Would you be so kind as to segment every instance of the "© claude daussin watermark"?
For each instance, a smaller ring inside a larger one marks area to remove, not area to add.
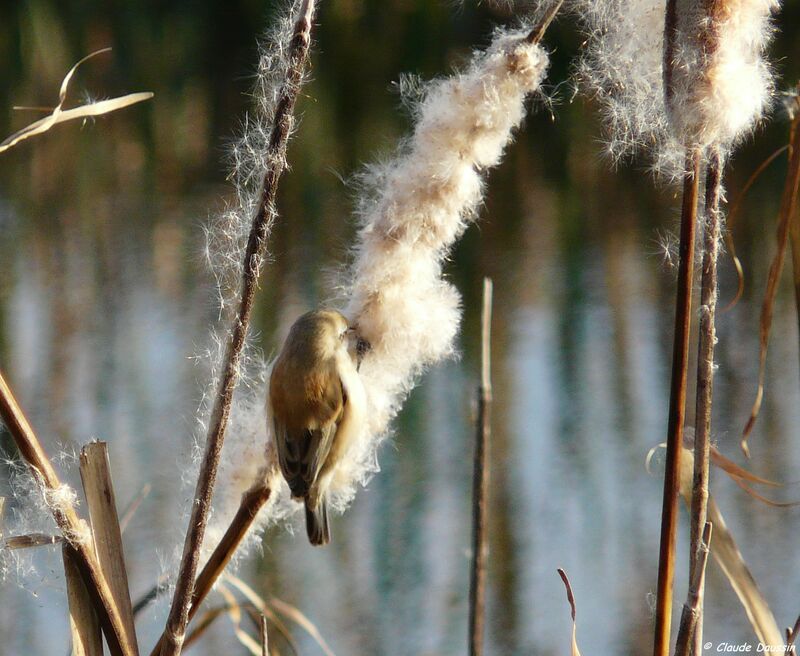
[[[704,643],[703,648],[705,653],[766,653],[773,654],[777,653],[784,654],[794,654],[794,647],[790,646],[769,645],[762,643],[739,642],[739,643],[726,642],[726,641],[715,643],[709,641]]]

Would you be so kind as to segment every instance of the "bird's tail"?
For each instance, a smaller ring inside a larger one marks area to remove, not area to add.
[[[329,543],[331,537],[328,519],[326,500],[323,498],[318,501],[316,508],[312,508],[309,504],[308,498],[305,498],[305,505],[307,533],[310,543],[315,546],[325,545]]]

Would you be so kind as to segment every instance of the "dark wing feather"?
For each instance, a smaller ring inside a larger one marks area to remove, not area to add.
[[[344,391],[335,368],[335,363],[331,362],[327,371],[294,379],[283,372],[279,378],[285,382],[279,387],[271,387],[270,392],[272,403],[276,445],[280,467],[294,497],[304,497],[314,485],[330,453],[337,427],[342,415],[344,404]],[[286,414],[274,412],[276,408],[286,409]],[[275,367],[282,367],[285,363],[279,360]]]

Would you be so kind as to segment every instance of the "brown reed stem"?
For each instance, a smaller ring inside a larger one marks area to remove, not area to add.
[[[713,524],[706,521],[696,555],[696,561],[694,570],[690,576],[689,590],[686,603],[683,607],[676,645],[675,656],[689,656],[693,654],[698,656],[703,653],[701,645],[699,651],[696,643],[698,634],[702,637],[702,629],[700,624],[702,620],[703,591],[707,561],[710,549],[710,542]]]
[[[165,630],[164,642],[161,652],[162,656],[177,656],[180,652],[186,629],[203,539],[205,534],[220,457],[234,392],[237,384],[241,355],[245,342],[262,262],[265,254],[267,237],[273,221],[275,200],[278,182],[285,167],[286,145],[293,126],[293,110],[308,57],[315,0],[302,0],[289,49],[289,66],[276,108],[267,154],[269,165],[264,178],[259,206],[253,221],[245,253],[240,303],[226,351],[222,376],[211,414],[205,452],[199,475],[174,594]]]
[[[700,153],[695,151],[688,154],[684,179],[679,252],[679,266],[676,296],[675,331],[674,337],[667,439],[666,466],[664,483],[656,608],[654,647],[654,656],[668,656],[669,652],[678,505],[680,486],[680,458],[683,441],[686,395],[689,343],[692,313],[692,295]]]
[[[64,537],[75,549],[75,560],[94,603],[112,656],[133,656],[135,651],[105,577],[95,554],[91,538],[85,539],[88,528],[70,503],[49,504],[55,520]],[[4,377],[0,374],[0,417],[14,441],[23,459],[27,462],[32,474],[42,487],[44,493],[58,493],[62,488],[62,484],[42,446],[21,409]]]
[[[71,644],[69,655],[74,656],[103,656],[102,632],[95,608],[90,596],[85,586],[76,561],[78,557],[73,547],[65,541],[62,545],[62,552],[68,601]]]
[[[538,44],[543,37],[547,29],[556,16],[562,5],[564,0],[555,0],[549,8],[527,36],[526,40],[532,44]]]
[[[704,540],[709,492],[709,464],[713,395],[714,355],[716,338],[715,317],[718,293],[717,268],[721,230],[720,205],[722,173],[722,155],[718,148],[713,150],[707,167],[705,185],[705,217],[703,235],[703,254],[701,288],[699,337],[697,372],[696,407],[693,482],[691,508],[690,549],[690,582],[695,579],[694,574],[700,558]],[[698,650],[702,641],[703,621],[703,579],[699,578],[694,625],[694,635],[689,637],[694,643],[694,653],[701,654],[703,649]]]
[[[241,543],[262,507],[267,503],[271,495],[271,489],[266,481],[257,481],[243,496],[239,508],[220,542],[212,553],[202,570],[194,586],[187,618],[187,624],[193,618]],[[150,655],[158,656],[166,640],[166,633],[162,635]],[[157,588],[146,595],[147,599],[155,599]]]
[[[480,656],[483,652],[483,643],[485,619],[485,594],[487,550],[486,528],[488,513],[488,494],[490,473],[489,456],[489,443],[491,435],[491,411],[492,396],[491,377],[491,340],[492,282],[490,278],[483,278],[483,299],[481,317],[481,379],[477,394],[478,408],[475,455],[474,460],[472,517],[473,530],[472,541],[472,559],[469,604],[469,656]]]
[[[80,472],[88,509],[96,555],[110,587],[133,648],[138,655],[138,647],[129,589],[128,578],[124,557],[121,528],[117,513],[115,495],[111,475],[107,444],[99,441],[87,444],[82,448],[80,456]]]

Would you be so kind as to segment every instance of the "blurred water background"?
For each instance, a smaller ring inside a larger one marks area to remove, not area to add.
[[[596,107],[565,84],[582,41],[571,17],[563,17],[546,37],[554,55],[549,81],[558,101],[550,108],[538,104],[499,169],[491,173],[481,220],[459,243],[447,271],[464,296],[465,315],[459,359],[431,369],[408,401],[380,458],[382,470],[335,524],[333,545],[313,550],[302,535],[275,528],[240,572],[257,590],[294,604],[309,616],[336,654],[441,655],[465,653],[474,400],[477,375],[479,292],[483,275],[494,277],[494,421],[488,623],[489,654],[566,654],[569,646],[569,611],[556,567],[568,570],[578,603],[579,642],[590,655],[642,654],[650,648],[662,482],[644,469],[645,454],[665,436],[674,280],[660,245],[677,226],[676,190],[655,184],[642,161],[614,170],[604,158]],[[148,481],[154,487],[124,536],[133,597],[149,588],[186,527],[181,510],[188,499],[177,470],[186,462],[202,380],[190,356],[203,346],[215,314],[212,282],[202,264],[203,223],[227,197],[225,147],[247,108],[258,37],[276,11],[271,2],[70,2],[31,0],[0,4],[0,133],[8,134],[36,117],[12,105],[53,105],[64,72],[87,52],[110,45],[114,50],[81,68],[73,88],[107,96],[142,90],[155,91],[155,100],[84,125],[67,124],[0,156],[0,363],[50,453],[74,452],[91,437],[108,440],[118,501],[123,505]],[[331,273],[344,263],[355,225],[351,217],[353,188],[344,182],[363,163],[388,152],[410,126],[393,85],[404,71],[428,77],[446,73],[475,47],[487,44],[493,25],[509,17],[489,8],[421,0],[336,0],[323,3],[310,83],[299,105],[303,121],[288,153],[292,168],[281,184],[278,220],[256,312],[257,341],[267,354],[275,350],[292,319],[330,294]],[[757,381],[758,316],[771,254],[785,159],[772,166],[752,190],[732,231],[747,275],[743,300],[720,317],[714,435],[721,450],[739,462],[738,436],[748,414]],[[781,626],[792,624],[800,609],[800,510],[766,508],[715,472],[712,490]],[[799,478],[798,326],[788,274],[778,296],[765,401],[752,441],[752,470],[784,482]],[[40,547],[0,584],[0,653],[11,654],[66,653],[68,643],[67,611],[58,548]],[[713,642],[754,640],[744,613],[718,567],[709,566],[706,635]],[[780,112],[739,151],[729,170],[728,197],[733,198],[760,161],[785,142],[789,123]],[[784,89],[800,74],[800,5],[786,3],[772,54]],[[190,654],[246,653],[223,618]],[[163,601],[139,617],[140,645],[149,652],[167,612]],[[730,299],[737,283],[728,257],[722,261],[722,304]],[[301,655],[321,653],[315,642],[295,626]],[[679,563],[676,600],[685,597],[685,557]],[[75,484],[77,466],[67,459],[59,469]],[[14,444],[0,431],[0,447],[10,458]],[[785,499],[800,497],[797,486],[774,493]],[[686,553],[686,514],[682,514],[681,555]]]

